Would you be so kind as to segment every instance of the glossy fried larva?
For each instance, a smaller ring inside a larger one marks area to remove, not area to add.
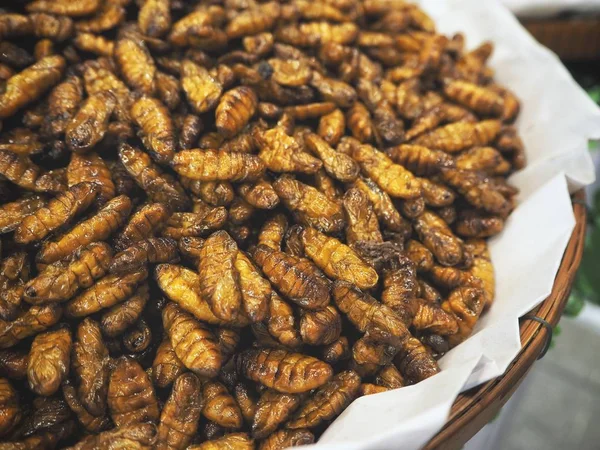
[[[0,233],[7,233],[17,228],[24,218],[34,213],[46,205],[45,199],[39,195],[32,195],[30,196],[24,196],[11,203],[6,203],[0,207]]]
[[[249,379],[262,384],[279,392],[293,394],[307,392],[321,386],[331,379],[333,371],[329,365],[313,357],[278,349],[250,349],[236,355],[236,364],[239,372]]]
[[[93,153],[82,154],[72,153],[71,160],[67,168],[67,185],[71,187],[81,182],[87,182],[99,184],[99,192],[96,201],[98,204],[103,205],[109,200],[115,197],[116,191],[115,185],[112,179],[110,170],[101,157]]]
[[[182,150],[192,149],[196,144],[204,128],[204,124],[201,118],[194,114],[186,114],[183,118],[178,121],[177,117],[175,122],[177,126],[179,134],[179,148]]]
[[[333,290],[333,294],[336,304],[341,312],[343,312],[359,331],[366,333],[371,337],[379,342],[386,343],[396,346],[401,342],[406,339],[409,333],[401,318],[389,307],[378,302],[368,294],[363,292],[355,286],[345,281],[336,281]]]
[[[296,121],[302,121],[306,120],[317,119],[325,115],[330,113],[336,109],[336,105],[331,102],[321,102],[319,103],[312,103],[303,105],[289,106],[285,108],[284,113]]]
[[[383,386],[389,389],[396,389],[405,386],[405,381],[401,374],[398,370],[392,363],[383,367],[379,372],[375,380],[375,383],[380,386]]]
[[[451,156],[444,152],[438,150],[434,150],[418,145],[412,145],[405,144],[397,146],[385,150],[389,157],[396,163],[402,165],[415,174],[421,176],[426,176],[436,174],[441,168],[448,167],[454,167],[455,163]]]
[[[140,129],[139,135],[146,148],[154,160],[161,164],[168,164],[173,158],[176,146],[174,125],[167,109],[159,100],[149,97],[143,96],[132,104],[131,111],[131,116],[135,123]]]
[[[138,321],[149,299],[148,284],[142,284],[130,298],[112,307],[102,315],[101,322],[101,326],[103,334],[109,337],[115,337],[121,334],[128,328]]]
[[[269,170],[276,172],[289,172],[314,173],[318,171],[323,165],[321,161],[303,150],[297,139],[285,133],[284,129],[278,126],[265,131],[258,131],[255,138],[258,144],[260,151],[259,156]]]
[[[84,153],[89,151],[97,145],[102,139],[106,133],[110,117],[116,105],[116,99],[112,93],[108,91],[102,91],[86,99],[68,124],[65,130],[65,140],[69,149],[77,153]]]
[[[359,389],[358,397],[366,396],[380,393],[385,392],[386,392],[391,389],[384,386],[377,385],[372,383],[362,383]]]
[[[333,365],[347,359],[351,356],[350,346],[348,340],[345,336],[341,336],[341,337],[332,343],[322,348],[322,359],[326,362]]]
[[[449,153],[455,153],[470,147],[487,145],[494,140],[500,131],[501,123],[495,120],[489,120],[476,123],[458,122],[447,125],[420,136],[414,140],[415,144],[424,146],[433,149],[442,150]]]
[[[402,375],[412,383],[417,383],[434,375],[439,373],[440,369],[436,361],[424,346],[417,338],[410,336],[408,339],[404,340],[399,348],[399,351],[394,360],[394,364],[400,371]]]
[[[283,450],[290,447],[309,445],[314,443],[315,437],[311,432],[305,429],[298,429],[294,430],[282,429],[281,430],[274,432],[260,443],[259,450]]]
[[[157,350],[152,366],[152,378],[153,382],[157,387],[162,388],[169,386],[176,380],[178,376],[185,372],[186,368],[179,358],[176,355],[169,338],[165,337]]]
[[[346,120],[344,114],[340,109],[337,109],[332,112],[321,117],[319,122],[317,134],[332,146],[337,146],[344,133],[346,125]]]
[[[86,67],[84,74],[84,83],[86,92],[91,96],[103,91],[109,91],[114,95],[117,100],[117,106],[115,109],[115,115],[118,120],[124,122],[130,122],[131,118],[129,112],[131,100],[131,92],[124,82],[119,78],[110,70],[104,67],[94,65],[90,65]]]
[[[216,109],[216,126],[218,131],[227,138],[231,138],[239,133],[248,123],[256,111],[258,103],[258,99],[252,88],[245,86],[240,86],[224,93],[221,97],[218,105]]]
[[[21,340],[41,332],[52,326],[58,322],[62,315],[62,309],[60,305],[56,304],[33,306],[15,320],[10,322],[6,321],[0,321],[0,348],[9,348],[13,346]]]
[[[419,299],[417,302],[418,306],[416,313],[412,321],[412,325],[415,330],[431,333],[442,336],[455,334],[458,330],[458,325],[456,319],[450,314],[445,311],[438,305]]]
[[[343,204],[347,224],[346,231],[346,242],[351,246],[359,241],[378,242],[383,242],[383,238],[380,230],[378,221],[371,202],[366,193],[355,187],[348,189],[344,195],[342,204]]]
[[[110,420],[106,415],[96,416],[89,413],[85,408],[79,399],[75,388],[67,379],[62,385],[62,391],[64,399],[67,404],[76,417],[78,421],[85,430],[92,433],[98,433],[108,428],[110,424]]]
[[[39,209],[32,214],[24,218],[22,222],[16,227],[14,238],[17,243],[24,244],[40,240],[55,230],[72,220],[74,217],[87,209],[95,199],[99,191],[99,186],[93,183],[83,182],[71,187],[68,191],[59,195],[50,201],[47,206]]]
[[[476,113],[485,116],[490,116],[497,117],[502,115],[504,111],[504,98],[492,90],[463,80],[450,80],[444,84],[444,93],[449,99],[458,103],[466,107]]]
[[[268,389],[261,396],[257,404],[256,413],[252,425],[252,436],[256,439],[261,439],[267,437],[272,433],[284,422],[289,419],[301,403],[301,396],[296,394],[291,394],[281,393],[274,390]]]
[[[87,245],[92,242],[105,240],[123,224],[131,211],[131,202],[128,197],[122,195],[112,199],[108,202],[94,215],[88,219],[78,223],[72,229],[61,236],[55,241],[44,244],[36,257],[36,261],[40,264],[50,264],[60,260],[72,254],[77,248]]]
[[[126,12],[124,6],[121,1],[105,1],[101,6],[95,15],[92,16],[88,19],[78,20],[75,24],[75,28],[79,31],[83,31],[93,33],[100,33],[112,29],[121,23],[125,18]]]
[[[210,74],[206,68],[200,66],[189,60],[183,60],[181,70],[181,84],[189,103],[197,114],[201,114],[213,109],[217,104],[221,96],[223,89],[222,85],[215,79]]]
[[[240,429],[243,423],[243,419],[241,411],[235,400],[224,385],[215,381],[209,381],[203,385],[203,392],[202,392],[204,403],[202,410],[202,414],[208,419],[227,429]]]
[[[39,334],[34,339],[30,350],[28,363],[27,376],[30,389],[38,395],[50,396],[56,392],[67,375],[69,371],[70,359],[72,340],[70,332],[67,328],[61,328],[58,330]]]
[[[201,444],[188,447],[188,450],[252,450],[255,448],[253,440],[245,433],[230,433],[215,439],[211,439]]]
[[[459,287],[451,292],[441,306],[444,311],[455,316],[458,324],[458,332],[449,337],[449,342],[452,348],[466,339],[471,333],[486,303],[486,297],[485,293],[482,289],[474,287]]]
[[[186,367],[198,375],[211,378],[216,376],[221,366],[222,358],[218,343],[213,333],[189,314],[183,311],[180,307],[173,303],[169,303],[162,311],[163,325],[166,333],[169,337],[174,350],[177,356]]]
[[[357,366],[361,367],[382,366],[390,363],[396,353],[396,347],[383,343],[378,343],[372,340],[368,336],[364,336],[355,342],[352,348],[352,363]],[[366,373],[359,371],[363,377]]]
[[[345,224],[343,211],[340,205],[331,201],[323,194],[314,188],[296,180],[289,176],[282,176],[273,183],[273,186],[286,207],[298,218],[300,222],[313,227],[325,233],[333,233],[341,231]]]
[[[310,428],[315,427],[338,416],[352,401],[357,396],[361,381],[360,377],[355,371],[346,371],[338,374],[330,381],[324,385],[310,398],[304,403],[296,413],[293,419],[285,427],[293,429]]]
[[[114,48],[114,42],[105,38],[102,36],[95,35],[91,33],[81,32],[76,35],[73,41],[74,46],[78,49],[85,52],[93,53],[99,56],[109,57],[113,54]]]
[[[51,192],[56,193],[64,191],[64,184],[59,180],[53,179],[48,172],[43,173],[41,168],[32,162],[27,156],[18,154],[7,150],[0,150],[0,174],[13,183],[26,190],[38,192]]]
[[[367,195],[379,220],[389,229],[396,232],[403,231],[407,228],[407,224],[401,216],[394,205],[389,195],[377,186],[375,182],[368,178],[359,178],[353,183],[353,187],[359,189],[362,193]]]
[[[74,2],[70,2],[66,0],[53,1],[45,0],[37,0],[28,4],[26,10],[32,13],[38,12],[76,17],[84,16],[92,14],[98,11],[102,3],[100,0],[82,0]]]
[[[280,14],[280,6],[278,2],[269,2],[264,4],[258,5],[248,9],[236,15],[227,25],[225,30],[228,37],[233,39],[243,37],[249,35],[254,35],[271,29],[275,24]]]
[[[240,382],[235,385],[234,390],[234,396],[244,419],[245,423],[252,424],[256,413],[258,400],[255,395],[254,390],[252,390],[244,383]]]
[[[279,198],[271,183],[264,179],[262,179],[252,184],[248,183],[241,185],[238,189],[239,194],[253,207],[261,209],[274,209],[279,203]]]
[[[9,349],[7,350],[0,350],[0,377],[17,380],[23,379],[27,376],[28,356],[28,351]]]
[[[306,310],[302,311],[299,323],[299,330],[303,342],[309,345],[327,345],[333,343],[340,337],[342,325],[340,314],[334,306],[328,305],[326,308],[315,311]]]
[[[489,307],[493,301],[495,296],[495,275],[488,246],[486,241],[481,239],[472,239],[466,242],[466,247],[473,255],[473,264],[469,270],[469,273],[476,278],[481,280],[483,289],[486,295],[486,303]]]
[[[130,35],[116,41],[114,52],[114,57],[116,62],[119,67],[124,79],[131,88],[144,94],[149,95],[153,95],[156,89],[156,66],[144,42],[139,37]]]
[[[134,271],[145,265],[152,263],[175,263],[179,261],[179,256],[177,250],[177,243],[173,239],[167,238],[148,238],[136,242],[125,250],[115,255],[110,265],[110,272],[116,274],[124,274],[128,272]]]
[[[302,235],[302,239],[306,255],[327,275],[332,278],[343,280],[353,283],[362,289],[369,289],[376,285],[378,281],[378,276],[375,270],[361,259],[352,249],[336,239],[325,235],[310,227],[305,229]]]
[[[320,309],[326,306],[330,301],[329,288],[329,282],[320,271],[307,260],[302,258],[298,258],[260,244],[252,255],[254,260],[277,289],[288,299],[303,308],[310,309]]]
[[[353,182],[358,176],[359,172],[359,168],[356,162],[349,156],[336,151],[324,140],[317,134],[311,133],[305,137],[305,142],[308,148],[320,158],[323,162],[323,166],[326,172],[334,178],[342,182]]]
[[[485,238],[493,236],[500,233],[504,227],[504,221],[501,217],[489,215],[475,210],[468,210],[464,211],[461,211],[454,226],[454,228],[457,234],[463,237]]]
[[[0,378],[0,436],[7,436],[18,424],[22,417],[22,413],[17,392],[7,379],[3,378]]]
[[[65,314],[70,317],[84,317],[114,305],[123,301],[132,295],[139,283],[143,281],[147,276],[147,270],[143,268],[137,271],[122,275],[108,275],[101,279],[92,286],[68,302],[65,308]]]
[[[406,243],[406,256],[415,264],[418,271],[421,272],[426,272],[430,270],[434,263],[433,255],[421,242],[411,239]]]
[[[224,360],[228,360],[235,352],[240,341],[240,336],[239,331],[235,329],[229,328],[220,327],[215,331]]]
[[[512,208],[512,204],[497,188],[494,182],[480,172],[475,172],[467,170],[451,169],[444,169],[442,172],[442,179],[449,185],[454,188],[470,203],[476,208],[480,208],[492,214],[497,214],[506,217]]]
[[[1,17],[0,26],[0,36],[2,39],[30,35],[32,32],[32,24],[29,15],[4,12]]]
[[[446,223],[438,216],[432,212],[426,211],[414,221],[414,226],[415,230],[419,236],[420,240],[433,254],[440,263],[447,266],[452,266],[456,265],[462,261],[464,255],[464,251],[462,243],[452,232]]]
[[[268,32],[264,32],[246,36],[242,40],[242,44],[246,52],[254,54],[258,56],[264,56],[268,54],[273,48],[274,42],[274,37],[272,33]]]
[[[148,376],[140,364],[130,358],[122,357],[117,360],[110,376],[107,399],[111,417],[117,427],[123,427],[134,424],[146,422],[155,423],[159,418],[159,409],[154,389]]]
[[[230,181],[234,182],[245,181],[251,181],[259,179],[264,174],[265,168],[264,164],[257,156],[243,153],[233,153],[224,151],[210,150],[183,150],[175,155],[172,164],[173,169],[182,175],[194,180],[209,181]]]
[[[181,103],[182,99],[180,91],[181,91],[181,83],[178,79],[168,74],[158,71],[156,72],[157,87],[157,96],[168,109],[172,111],[176,109]],[[185,129],[186,135],[183,139],[189,139],[193,128],[189,122]]]
[[[302,344],[302,340],[299,334],[298,328],[292,307],[287,303],[273,290],[269,304],[269,312],[267,320],[267,325],[269,333],[279,342],[283,345],[289,348],[297,348]]]
[[[80,288],[88,288],[93,285],[94,281],[101,278],[107,273],[109,264],[112,258],[112,251],[108,245],[99,241],[82,248],[76,252],[72,260],[67,264],[59,262],[49,265],[35,278],[31,280],[25,285],[24,298],[28,303],[35,304],[69,300]]]
[[[162,410],[159,422],[157,440],[153,447],[162,450],[170,450],[185,449],[191,441],[198,429],[198,423],[202,409],[203,398],[202,393],[201,382],[195,374],[187,373],[178,377],[173,386],[171,393]]]
[[[207,238],[200,252],[199,272],[201,287],[201,293],[215,315],[224,320],[231,320],[240,314],[242,299],[239,277],[234,265],[238,251],[235,241],[224,231],[218,231]]]
[[[511,167],[510,163],[505,159],[502,156],[499,151],[492,147],[475,147],[463,152],[456,157],[456,168],[461,169],[487,172],[490,176],[497,175],[503,175],[510,171]]]
[[[258,243],[266,246],[274,250],[281,250],[281,246],[288,224],[286,217],[280,213],[275,215],[274,215],[267,219],[260,230],[258,237]]]
[[[143,34],[152,37],[161,37],[167,33],[171,27],[171,23],[170,0],[150,0],[152,1],[145,2],[140,9],[138,16],[138,24]]]
[[[175,211],[185,210],[189,207],[190,201],[183,188],[176,179],[170,175],[163,172],[151,159],[146,153],[123,142],[119,150],[119,158],[128,173],[133,177],[136,182],[147,194],[153,202],[163,203]]]
[[[156,440],[157,434],[157,429],[155,425],[150,423],[135,423],[105,431],[98,434],[93,434],[86,437],[73,446],[71,450],[97,450],[111,448],[143,449],[147,449],[152,447]]]
[[[269,281],[265,279],[246,254],[238,250],[234,260],[234,267],[238,274],[239,278],[239,286],[242,297],[242,303],[247,316],[253,322],[259,322],[266,318],[268,311],[268,306],[271,296],[272,290]]]
[[[118,250],[123,250],[129,247],[136,242],[152,237],[157,232],[165,225],[170,215],[167,206],[162,203],[150,203],[145,205],[132,215],[129,221],[125,226],[123,230],[115,239],[115,248]]]
[[[374,137],[374,126],[368,109],[360,102],[356,102],[347,113],[346,118],[347,125],[353,137],[362,143],[367,143],[372,141]]]
[[[5,119],[13,115],[20,109],[28,104],[37,100],[50,88],[60,81],[65,68],[65,61],[62,56],[54,55],[43,58],[21,72],[11,77],[7,82],[2,95],[0,95],[0,119]]]
[[[408,258],[401,256],[390,262],[390,267],[384,271],[383,284],[383,288],[381,298],[382,303],[394,310],[408,327],[411,323],[418,307],[416,300],[418,293],[418,287],[416,269],[415,264]]]
[[[419,181],[408,171],[402,166],[394,163],[383,153],[368,145],[362,145],[357,148],[353,154],[354,159],[359,163],[363,171],[374,181],[378,184],[380,188],[391,196],[406,199],[412,199],[420,196],[421,190]]]
[[[456,193],[444,185],[432,181],[426,178],[420,178],[419,180],[421,185],[424,203],[429,206],[439,208],[449,206],[453,204],[456,197]]]
[[[44,129],[50,134],[54,136],[60,136],[65,130],[70,120],[76,114],[83,97],[83,84],[81,78],[76,76],[72,76],[56,86],[50,93],[48,97],[48,112],[49,114],[45,120]]]

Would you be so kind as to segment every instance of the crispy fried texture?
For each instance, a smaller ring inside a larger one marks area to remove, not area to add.
[[[73,43],[76,48],[85,52],[88,52],[96,54],[100,56],[110,57],[114,51],[114,42],[105,38],[102,36],[98,36],[91,33],[83,32],[79,32],[75,38]]]
[[[143,34],[152,37],[160,37],[166,34],[171,27],[171,23],[170,0],[151,0],[144,3],[139,12],[138,17],[138,24]]]
[[[94,153],[81,154],[73,153],[69,164],[67,168],[67,181],[69,188],[81,182],[92,182],[99,185],[99,192],[96,201],[100,206],[104,204],[116,195],[116,188],[112,178],[110,170],[104,161],[98,154]]]
[[[25,313],[13,321],[0,321],[0,348],[7,348],[11,347],[21,340],[43,331],[57,323],[60,319],[62,315],[62,308],[56,304],[49,304],[47,305],[33,306]]]
[[[141,366],[135,360],[125,357],[118,359],[110,376],[108,391],[108,402],[111,418],[117,427],[123,427],[134,424],[146,422],[155,423],[159,418],[159,409],[154,389],[148,376]]]
[[[133,89],[147,95],[153,95],[156,89],[156,66],[144,42],[139,36],[129,35],[116,41],[114,52],[114,58],[127,84]]]
[[[132,104],[131,111],[131,116],[135,123],[140,129],[139,134],[145,147],[154,160],[161,164],[167,164],[172,160],[175,153],[176,142],[175,137],[175,129],[167,108],[158,100],[144,96]]]
[[[80,0],[75,2],[64,0],[55,1],[43,0],[37,0],[28,4],[26,8],[28,12],[42,12],[51,14],[72,16],[75,17],[84,16],[95,13],[100,7],[102,3],[100,0]]]
[[[458,330],[458,324],[454,317],[446,312],[438,305],[419,299],[417,302],[418,308],[412,321],[412,325],[415,330],[423,331],[436,334],[442,336],[455,334]]]
[[[261,439],[267,437],[272,433],[284,422],[289,419],[301,403],[301,396],[296,394],[291,394],[281,393],[274,390],[268,389],[261,396],[258,402],[256,412],[252,426],[252,436],[256,439]]]
[[[202,412],[203,416],[224,428],[229,429],[238,429],[242,426],[243,420],[242,414],[239,406],[223,384],[215,381],[209,381],[203,385],[203,389],[202,393],[204,401]]]
[[[326,308],[315,311],[303,311],[299,323],[300,334],[303,342],[309,345],[325,345],[333,343],[340,337],[342,326],[341,317],[336,308],[332,305],[328,305]]]
[[[292,307],[287,303],[273,290],[269,304],[269,311],[267,321],[268,331],[275,339],[283,345],[290,348],[296,348],[300,346],[302,342],[293,312]]]
[[[302,258],[298,258],[260,244],[252,255],[254,260],[274,286],[287,298],[303,308],[310,309],[320,309],[328,304],[330,299],[329,288],[329,282],[320,271],[307,260]]]
[[[230,433],[222,437],[210,440],[199,445],[195,445],[188,447],[188,450],[254,450],[254,441],[245,433]]]
[[[381,295],[381,302],[393,309],[404,322],[406,326],[410,325],[417,310],[417,301],[418,288],[416,266],[409,258],[400,256],[391,261],[390,268],[384,271],[383,284],[383,289]]]
[[[311,432],[305,429],[299,429],[293,430],[283,429],[275,432],[261,442],[259,449],[262,450],[282,450],[290,447],[308,445],[314,443],[315,437]]]
[[[438,216],[432,212],[426,211],[415,220],[414,227],[422,243],[435,257],[441,264],[448,266],[454,266],[461,262],[464,256],[464,250],[462,242],[455,236],[445,222]]]
[[[215,377],[221,367],[222,357],[216,338],[211,331],[175,304],[169,302],[162,311],[163,325],[166,333],[177,356],[186,367],[198,375],[206,377]]]
[[[157,440],[153,447],[162,450],[168,450],[185,449],[191,441],[196,433],[202,408],[203,399],[200,380],[193,373],[187,373],[178,377],[173,386],[171,393],[162,410],[159,422]]]
[[[6,203],[0,206],[0,233],[7,233],[17,228],[24,218],[34,213],[38,210],[46,205],[46,202],[42,196],[38,195],[33,195],[29,196],[21,197],[15,201],[10,203]]]
[[[411,145],[406,144],[392,147],[386,151],[389,157],[396,163],[405,167],[416,175],[423,176],[428,176],[438,173],[441,168],[450,167],[454,167],[455,163],[451,156],[444,152],[439,150],[432,150],[426,147],[418,145]]]
[[[234,182],[258,180],[264,173],[265,167],[261,160],[256,156],[243,153],[235,153],[223,151],[211,150],[183,150],[177,154],[173,160],[173,169],[182,175],[194,180],[209,181],[236,181]]]
[[[255,208],[264,209],[274,209],[279,203],[279,198],[271,183],[264,179],[262,179],[252,184],[244,184],[239,187],[238,191],[245,201]]]
[[[234,267],[238,274],[239,278],[239,286],[241,293],[244,310],[249,319],[253,322],[259,322],[266,318],[268,313],[268,307],[272,292],[271,286],[268,280],[264,279],[261,273],[246,254],[238,250],[234,260]]]
[[[185,366],[177,356],[172,346],[169,338],[167,337],[162,341],[157,350],[152,366],[152,378],[153,382],[157,387],[162,388],[169,386],[186,370]]]
[[[0,174],[10,181],[23,189],[38,192],[45,192],[56,193],[65,191],[65,183],[58,179],[54,179],[49,172],[43,172],[41,168],[31,161],[28,156],[18,154],[8,150],[0,150]]]
[[[383,237],[380,230],[378,220],[373,208],[373,206],[366,193],[358,188],[350,188],[345,193],[343,199],[343,205],[347,224],[346,231],[346,242],[351,246],[356,243],[361,241],[372,242],[383,242]]]
[[[116,274],[124,274],[128,272],[134,271],[150,263],[177,263],[179,260],[179,255],[177,251],[177,243],[173,239],[167,238],[148,238],[136,242],[122,252],[116,254],[110,265],[110,272]]]
[[[10,379],[14,379],[18,380],[23,379],[27,376],[28,356],[28,352],[21,350],[14,350],[10,349],[8,350],[0,350],[0,377],[4,377]]]
[[[119,235],[115,239],[115,245],[116,249],[121,250],[128,248],[137,242],[151,237],[165,225],[170,215],[168,208],[164,203],[150,203],[143,206],[136,212],[132,215],[129,221]]]
[[[392,231],[398,232],[406,230],[407,224],[401,216],[394,205],[389,195],[383,190],[379,188],[376,183],[369,178],[359,178],[354,182],[353,187],[359,189],[362,193],[366,194],[373,206],[374,211],[382,224]]]
[[[67,379],[62,385],[62,391],[65,401],[71,410],[76,416],[78,421],[84,429],[92,433],[98,433],[110,426],[110,420],[106,415],[94,416],[87,411],[79,399],[75,388]]]
[[[305,137],[305,142],[308,148],[320,158],[323,162],[323,167],[327,173],[337,180],[344,183],[353,181],[358,177],[359,171],[358,164],[349,156],[335,151],[328,143],[317,134],[312,133]]]
[[[155,443],[157,435],[157,429],[154,424],[146,423],[135,423],[102,432],[98,434],[88,436],[73,446],[73,450],[97,450],[105,448],[120,448],[143,449],[149,448]]]
[[[415,139],[413,143],[433,149],[441,150],[450,153],[455,153],[473,146],[481,146],[486,145],[493,141],[500,131],[501,123],[495,120],[489,120],[476,123],[462,122],[452,123],[443,127],[438,128]]]
[[[323,165],[321,161],[303,150],[296,138],[286,134],[283,128],[278,126],[265,131],[257,131],[255,138],[258,144],[260,151],[259,156],[268,169],[275,172],[291,172],[314,173],[320,169]]]
[[[257,34],[271,29],[275,24],[280,14],[280,5],[276,2],[269,2],[249,9],[239,14],[232,20],[228,24],[225,30],[229,38],[238,38],[244,36]]]
[[[437,374],[440,370],[437,363],[433,357],[419,340],[411,336],[403,342],[399,349],[399,351],[394,360],[394,363],[404,377],[410,380],[411,382],[416,383]]]
[[[22,416],[21,407],[19,403],[19,398],[17,392],[7,379],[3,378],[0,378],[0,436],[5,436],[15,428],[20,421]]]
[[[251,392],[247,385],[243,383],[237,383],[234,389],[234,395],[242,413],[245,423],[250,424],[253,422],[256,413],[258,400],[253,392]]]
[[[263,224],[258,237],[258,243],[266,246],[274,250],[281,250],[281,246],[287,227],[287,218],[282,214],[277,214],[272,216]]]
[[[108,91],[102,91],[91,96],[83,102],[80,108],[67,125],[65,131],[65,140],[70,150],[76,153],[86,153],[95,147],[103,138],[107,131],[110,117],[116,105],[116,99],[112,93]]]
[[[58,329],[60,330],[38,334],[33,341],[30,351],[28,364],[27,375],[30,389],[38,395],[50,396],[56,392],[67,375],[69,371],[70,359],[72,340],[69,330],[65,328]]]
[[[320,137],[331,146],[336,146],[344,134],[346,124],[346,120],[344,114],[340,109],[337,109],[332,112],[322,116],[320,119],[317,132]]]
[[[109,337],[115,337],[121,334],[128,328],[135,324],[140,318],[143,311],[149,299],[149,293],[147,284],[142,284],[130,298],[112,307],[102,315],[101,322],[101,326],[103,334]]]
[[[327,364],[313,357],[297,353],[292,353],[285,350],[269,349],[254,349],[244,351],[236,356],[236,362],[238,371],[248,378],[262,384],[279,392],[293,394],[305,392],[323,385],[332,377],[332,368]]]
[[[70,119],[74,116],[78,109],[83,97],[83,83],[80,77],[72,76],[56,86],[50,93],[48,97],[48,115],[45,120],[44,129],[50,134],[54,136],[59,136],[65,131]]]
[[[189,60],[183,60],[181,67],[181,84],[184,91],[190,104],[197,114],[202,114],[216,107],[222,93],[223,89],[222,85],[215,79],[210,74],[206,68],[200,66]]]
[[[245,86],[241,86],[228,91],[223,94],[216,109],[216,129],[226,138],[231,138],[238,134],[247,124],[256,111],[258,103],[258,99],[252,88]]]

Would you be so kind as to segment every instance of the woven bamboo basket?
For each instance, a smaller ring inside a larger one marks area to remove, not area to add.
[[[451,450],[459,449],[495,416],[516,390],[538,358],[547,347],[550,336],[544,324],[526,317],[534,316],[547,322],[553,327],[558,323],[567,301],[576,273],[581,261],[585,240],[586,220],[585,193],[580,191],[573,196],[573,209],[576,221],[576,225],[565,252],[550,295],[537,307],[520,320],[521,351],[503,375],[480,386],[472,389],[458,396],[452,407],[450,416],[444,427],[424,448],[428,450],[436,449]]]

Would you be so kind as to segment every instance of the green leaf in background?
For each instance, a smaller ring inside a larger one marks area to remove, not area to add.
[[[588,94],[595,103],[600,103],[600,85],[595,85],[587,90]]]
[[[585,304],[585,298],[578,290],[574,289],[571,293],[564,311],[564,314],[569,317],[576,317],[580,313],[583,308]],[[557,334],[555,331],[555,335],[561,334],[559,333]]]

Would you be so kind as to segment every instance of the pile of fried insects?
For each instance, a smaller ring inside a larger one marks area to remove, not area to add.
[[[448,37],[436,33],[431,19],[417,7],[400,0],[185,1],[181,0],[12,0],[0,11],[0,227],[3,259],[0,268],[0,449],[147,449],[277,449],[312,443],[355,398],[413,384],[439,373],[437,358],[467,338],[494,297],[494,273],[485,239],[500,232],[513,207],[516,191],[505,178],[525,164],[523,145],[512,125],[520,105],[512,92],[495,83],[486,62],[493,50],[489,42],[467,52],[462,34]]]

